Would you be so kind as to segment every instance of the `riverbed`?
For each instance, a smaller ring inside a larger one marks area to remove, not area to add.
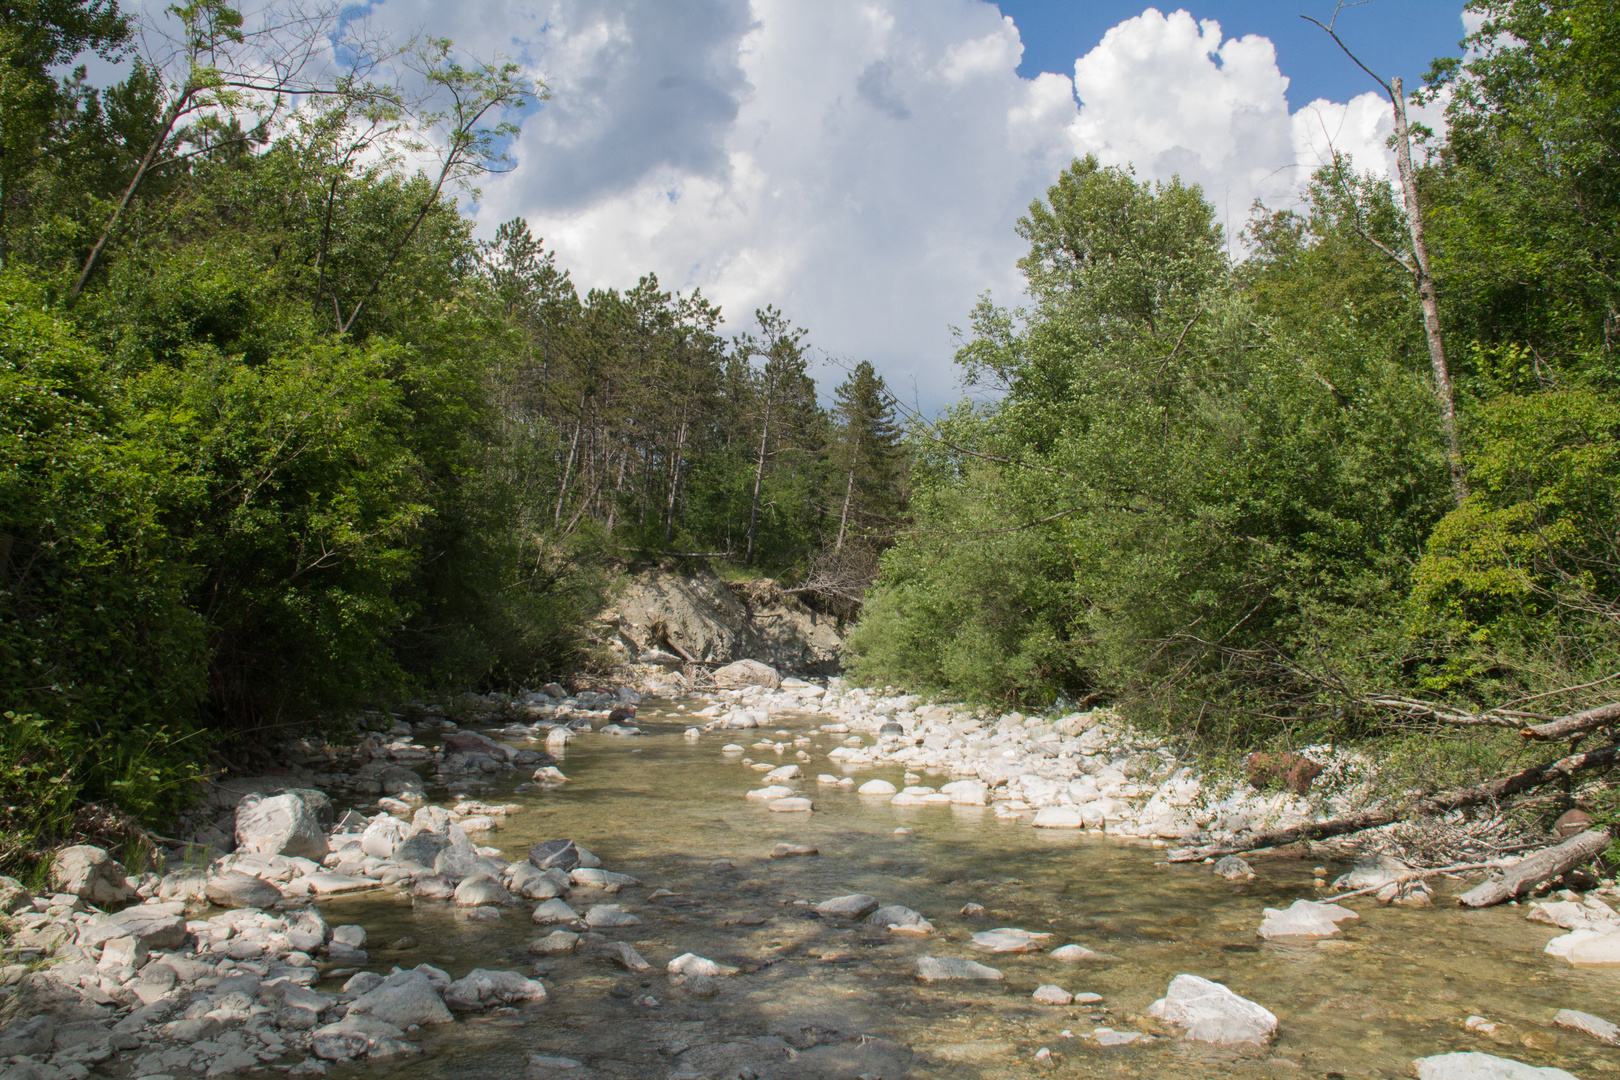
[[[1167,866],[1159,849],[1075,831],[1039,830],[973,805],[902,806],[815,782],[817,774],[842,772],[826,755],[841,737],[814,732],[825,716],[774,717],[767,730],[682,736],[692,717],[669,700],[647,700],[638,713],[639,736],[580,734],[561,756],[566,785],[512,795],[515,779],[478,795],[523,807],[481,840],[520,860],[534,842],[568,836],[641,883],[612,896],[645,923],[604,933],[632,944],[654,967],[638,976],[584,954],[535,958],[526,946],[546,931],[513,908],[497,924],[470,921],[454,907],[374,893],[322,902],[327,921],[367,927],[374,971],[428,962],[458,977],[474,967],[540,972],[551,998],[530,1010],[501,1010],[413,1036],[429,1054],[397,1071],[399,1077],[529,1077],[532,1054],[584,1062],[557,1077],[902,1077],[1003,1078],[1045,1076],[1409,1076],[1414,1057],[1473,1049],[1590,1077],[1620,1070],[1620,1051],[1551,1025],[1560,1007],[1612,1014],[1620,1000],[1620,974],[1572,967],[1540,951],[1557,929],[1528,921],[1515,905],[1470,912],[1449,905],[1446,883],[1430,910],[1349,901],[1362,914],[1333,938],[1297,943],[1264,942],[1255,935],[1263,909],[1319,897],[1309,859],[1255,856],[1255,880],[1229,883],[1202,865]],[[1178,972],[1211,978],[1275,1012],[1281,1024],[1272,1046],[1233,1048],[1186,1042],[1145,1015]],[[902,936],[858,922],[813,917],[809,904],[857,891],[918,910],[937,928],[931,936]],[[1048,947],[1077,942],[1104,957],[1070,964],[1040,953],[984,955],[968,947],[971,933],[999,926],[1049,933]],[[791,786],[814,801],[813,813],[775,813],[743,794],[763,782],[742,757],[803,768]],[[663,964],[687,951],[739,968],[711,998],[671,985]],[[1002,970],[1003,981],[919,983],[912,972],[919,956],[969,957]],[[721,746],[783,736],[810,736],[807,763],[789,749],[722,753]],[[1102,996],[1089,1007],[1037,1005],[1030,994],[1043,983]],[[1098,1030],[1148,1034],[1130,1045],[1099,1045]],[[770,858],[782,842],[816,847],[815,856]],[[902,786],[901,769],[862,771]],[[1472,1015],[1497,1025],[1490,1033],[1464,1026]],[[416,943],[398,950],[377,947],[408,935]]]

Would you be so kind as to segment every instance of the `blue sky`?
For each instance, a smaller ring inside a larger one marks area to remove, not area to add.
[[[1258,33],[1274,43],[1280,69],[1290,80],[1288,99],[1295,108],[1317,98],[1341,102],[1374,87],[1369,78],[1345,57],[1322,31],[1299,16],[1306,13],[1325,23],[1333,18],[1335,4],[1329,0],[1206,0],[1196,3],[1159,3],[1162,12],[1184,7],[1197,19],[1218,19],[1226,38]],[[1398,75],[1415,87],[1435,57],[1460,54],[1457,45],[1464,35],[1460,0],[1373,0],[1341,11],[1334,29],[1362,60],[1387,80]],[[1099,43],[1108,29],[1144,10],[1143,0],[999,0],[998,8],[1017,23],[1025,49],[1018,73],[1028,79],[1041,71],[1072,75],[1074,59]]]

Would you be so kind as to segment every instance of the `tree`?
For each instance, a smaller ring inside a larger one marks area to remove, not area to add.
[[[774,452],[773,439],[780,444],[784,419],[781,414],[794,404],[801,404],[808,379],[802,342],[807,330],[793,329],[783,314],[772,306],[755,311],[760,336],[740,335],[736,344],[736,352],[746,363],[759,358],[765,362],[753,375],[755,406],[757,411],[758,437],[744,557],[744,565],[754,565],[761,498],[768,461]]]
[[[892,396],[870,362],[862,360],[834,392],[833,418],[838,427],[833,455],[844,476],[843,495],[834,550],[841,553],[853,522],[859,528],[862,519],[881,521],[889,532],[897,525],[898,513],[904,502],[904,466]]]

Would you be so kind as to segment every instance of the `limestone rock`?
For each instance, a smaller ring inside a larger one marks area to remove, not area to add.
[[[267,798],[254,795],[245,796],[236,809],[235,836],[239,853],[301,857],[320,862],[329,852],[326,836],[316,816],[298,795],[288,793]]]
[[[816,904],[813,909],[821,915],[854,919],[861,918],[877,910],[880,905],[877,899],[867,894],[851,894],[846,896],[836,897]]]
[[[419,971],[411,970],[386,977],[380,985],[361,995],[349,1004],[347,1016],[368,1016],[402,1028],[412,1025],[449,1023],[454,1019],[427,975]]]
[[[974,933],[969,941],[973,948],[998,953],[1016,953],[1041,951],[1046,946],[1042,943],[1054,935],[1050,933],[1032,932],[1017,928],[999,928]]]
[[[1247,861],[1236,855],[1228,855],[1216,861],[1212,868],[1214,873],[1230,880],[1247,879],[1255,876],[1252,866]]]
[[[1561,1069],[1535,1067],[1512,1060],[1476,1052],[1466,1052],[1437,1055],[1414,1060],[1413,1065],[1419,1080],[1578,1080],[1573,1075]]]
[[[722,965],[709,959],[690,953],[684,953],[669,962],[665,969],[671,974],[689,977],[704,976],[712,978],[737,974],[738,968]]]
[[[1222,1044],[1268,1042],[1278,1026],[1277,1017],[1263,1007],[1236,994],[1224,985],[1194,975],[1180,974],[1171,981],[1166,997],[1155,1002],[1148,1012],[1185,1029],[1185,1037],[1192,1040]]]
[[[232,908],[266,908],[282,900],[282,892],[275,886],[261,879],[237,870],[228,870],[211,875],[206,884],[206,898],[218,906]]]
[[[1600,1040],[1612,1044],[1620,1044],[1620,1026],[1591,1014],[1575,1010],[1563,1009],[1556,1014],[1553,1021],[1556,1025],[1580,1031]]]
[[[54,892],[70,894],[100,906],[131,900],[135,895],[127,886],[127,873],[123,865],[101,848],[90,845],[76,845],[60,850],[53,859],[50,870],[50,881]]]
[[[861,784],[856,790],[858,795],[894,795],[897,790],[894,784],[882,779],[873,779]]]
[[[999,980],[1004,977],[999,970],[970,960],[955,958],[945,958],[924,956],[916,960],[915,973],[917,978],[927,982],[947,980]]]
[[[510,905],[516,902],[510,892],[491,876],[479,874],[464,878],[457,887],[454,894],[454,902],[461,906]]]
[[[546,1000],[547,993],[543,983],[514,972],[475,969],[463,978],[452,982],[445,991],[444,1003],[456,1011],[473,1011],[494,1006]]]
[[[742,659],[726,665],[715,670],[712,677],[716,685],[723,688],[741,688],[749,686],[762,686],[775,689],[781,686],[781,676],[775,669],[759,661],[750,659]]]
[[[148,949],[171,949],[180,947],[186,940],[184,905],[180,903],[159,903],[132,906],[112,915],[99,916],[84,924],[80,929],[79,944],[85,947],[124,938],[133,938]]]
[[[1331,936],[1339,932],[1337,922],[1360,918],[1353,910],[1327,902],[1314,902],[1301,899],[1286,909],[1264,908],[1264,917],[1257,934],[1262,938],[1271,939],[1286,937],[1322,937]]]

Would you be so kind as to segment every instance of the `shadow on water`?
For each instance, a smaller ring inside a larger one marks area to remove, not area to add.
[[[1413,1057],[1477,1049],[1590,1076],[1619,1069],[1612,1052],[1549,1027],[1559,1007],[1595,1009],[1620,999],[1620,977],[1569,967],[1540,953],[1551,929],[1524,921],[1521,908],[1408,910],[1355,900],[1364,917],[1336,938],[1301,944],[1264,943],[1254,935],[1263,908],[1313,896],[1309,861],[1256,858],[1256,881],[1230,884],[1199,866],[1165,866],[1151,848],[998,820],[986,807],[904,807],[816,783],[816,774],[841,772],[824,757],[835,738],[813,733],[816,718],[787,718],[764,730],[681,737],[688,720],[666,702],[642,708],[642,737],[580,736],[561,763],[571,781],[556,790],[509,795],[514,780],[477,796],[524,806],[484,840],[516,860],[536,841],[569,836],[644,884],[598,898],[575,892],[569,903],[620,902],[645,922],[604,934],[633,944],[654,969],[635,975],[593,956],[534,957],[527,944],[547,932],[515,907],[497,924],[471,922],[451,907],[377,892],[323,903],[329,921],[367,925],[375,971],[429,962],[459,976],[476,967],[541,972],[552,997],[529,1010],[500,1010],[415,1035],[430,1054],[396,1071],[402,1077],[499,1079],[524,1076],[529,1054],[574,1058],[588,1068],[555,1072],[557,1077],[944,1077],[979,1080],[1055,1075],[1112,1077],[1408,1076]],[[1221,981],[1279,1015],[1280,1034],[1271,1048],[1221,1048],[1162,1038],[1143,1044],[1106,1048],[1079,1038],[1099,1027],[1158,1032],[1144,1013],[1180,971]],[[938,928],[930,937],[903,937],[845,920],[811,918],[805,904],[854,891],[917,909]],[[1108,958],[1066,965],[1042,953],[986,956],[967,947],[972,932],[1003,925],[1051,933],[1050,946],[1078,942]],[[764,782],[739,759],[800,764],[807,776],[790,784],[815,800],[815,813],[773,813],[742,793]],[[741,968],[711,999],[671,984],[663,965],[685,951]],[[1002,982],[917,982],[914,961],[924,955],[971,957],[1003,971]],[[750,745],[779,730],[812,737],[809,763],[768,748],[722,755],[725,741]],[[1103,995],[1097,1007],[1042,1007],[1029,997],[1044,982]],[[814,845],[818,856],[771,859],[779,841]],[[1472,1013],[1499,1023],[1491,1038],[1462,1027]],[[902,783],[899,769],[858,773]],[[969,902],[985,906],[981,918],[957,914]],[[391,952],[386,943],[408,935],[416,944]],[[658,887],[676,895],[648,900]]]

